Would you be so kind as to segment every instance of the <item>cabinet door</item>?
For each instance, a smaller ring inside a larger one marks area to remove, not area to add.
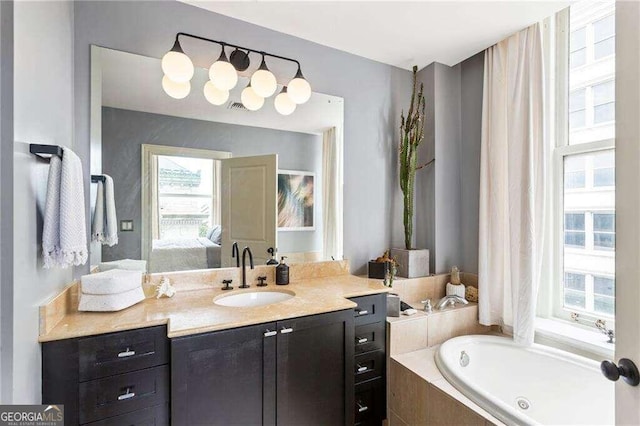
[[[277,422],[278,426],[299,425],[330,425],[353,424],[353,385],[354,331],[352,310],[347,310],[278,322],[277,357]]]
[[[275,329],[275,323],[253,326],[172,339],[172,384],[171,419],[173,425],[275,425],[275,367],[276,339],[275,335],[270,335]]]

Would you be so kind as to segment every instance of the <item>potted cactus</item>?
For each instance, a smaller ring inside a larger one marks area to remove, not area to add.
[[[429,275],[429,251],[425,249],[416,249],[412,246],[413,230],[415,185],[416,171],[431,164],[434,160],[418,166],[418,149],[424,139],[425,107],[425,99],[423,93],[423,84],[421,83],[418,90],[417,75],[417,66],[413,66],[413,86],[410,106],[406,118],[403,111],[401,115],[401,136],[399,146],[399,173],[400,187],[402,191],[404,207],[403,212],[405,248],[401,249],[396,248],[392,249],[392,255],[399,263],[398,272],[399,276],[410,278],[425,276]]]

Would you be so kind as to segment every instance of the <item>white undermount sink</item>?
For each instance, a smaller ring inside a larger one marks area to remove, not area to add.
[[[252,292],[246,292],[224,296],[214,299],[214,303],[218,305],[232,307],[257,307],[286,301],[295,296],[294,292],[286,291],[256,291]]]

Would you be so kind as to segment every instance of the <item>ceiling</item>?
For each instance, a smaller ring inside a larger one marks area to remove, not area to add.
[[[191,93],[184,99],[176,100],[166,95],[161,86],[163,73],[159,59],[104,48],[100,48],[100,58],[102,89],[102,106],[201,120],[315,134],[319,134],[328,128],[342,125],[343,113],[343,98],[313,92],[309,102],[297,107],[295,112],[289,116],[279,115],[273,105],[273,97],[266,100],[264,106],[258,111],[253,112],[245,109],[228,108],[231,103],[240,101],[241,90],[246,86],[248,81],[245,77],[241,77],[237,86],[231,91],[229,101],[223,106],[214,106],[208,103],[203,94],[202,88],[209,78],[207,69],[196,68],[191,84]]]
[[[464,0],[438,1],[387,1],[383,2],[371,1],[238,1],[234,2],[185,0],[186,3],[310,41],[401,68],[410,69],[414,64],[421,68],[433,62],[438,62],[452,66],[492,45],[518,31],[553,14],[572,3],[564,0],[541,1],[504,0],[500,1]]]

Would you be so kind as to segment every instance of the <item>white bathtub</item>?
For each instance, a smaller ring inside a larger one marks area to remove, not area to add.
[[[614,425],[614,383],[606,379],[601,373],[597,362],[567,352],[536,344],[528,348],[515,345],[510,338],[495,336],[473,336],[455,337],[442,344],[436,354],[436,363],[443,376],[457,389],[481,407],[508,425]],[[463,350],[468,357],[468,365],[462,366]]]

